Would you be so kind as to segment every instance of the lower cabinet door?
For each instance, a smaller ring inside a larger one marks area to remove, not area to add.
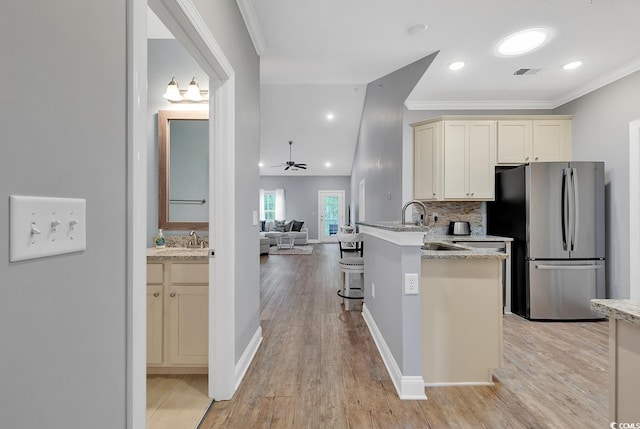
[[[208,361],[208,286],[183,285],[178,287],[174,285],[169,288],[168,305],[169,363],[176,364],[206,365]]]
[[[156,365],[162,363],[163,353],[163,285],[147,285],[147,365]]]

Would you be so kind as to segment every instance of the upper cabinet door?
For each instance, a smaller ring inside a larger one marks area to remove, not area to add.
[[[532,152],[532,161],[536,162],[559,161],[567,161],[570,159],[571,125],[571,121],[567,120],[532,120],[533,131]]]
[[[444,199],[469,199],[468,185],[468,167],[469,163],[468,159],[469,121],[446,121],[444,128]]]
[[[468,186],[469,198],[474,199],[494,199],[495,188],[496,138],[496,121],[469,121],[469,133],[468,156],[469,161],[468,174]]]
[[[414,131],[414,198],[421,200],[436,200],[441,198],[440,177],[441,165],[442,126],[442,122],[417,127]]]
[[[507,121],[498,121],[497,152],[497,163],[510,164],[520,164],[529,162],[530,158],[532,143],[532,120],[509,120]]]

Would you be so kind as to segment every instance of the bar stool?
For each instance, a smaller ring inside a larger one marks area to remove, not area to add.
[[[345,299],[350,300],[360,300],[364,298],[364,292],[362,287],[351,287],[350,282],[350,275],[355,274],[364,274],[363,243],[361,233],[341,234],[337,234],[337,239],[340,247],[341,257],[339,261],[339,268],[341,273],[342,283],[342,288],[337,291],[337,295],[343,298],[343,305]],[[346,252],[356,253],[356,256],[342,256]]]

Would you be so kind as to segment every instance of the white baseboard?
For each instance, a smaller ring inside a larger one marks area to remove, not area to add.
[[[457,386],[492,386],[495,384],[492,382],[444,382],[442,383],[425,383],[424,386],[427,387],[436,387]]]
[[[423,376],[403,376],[398,365],[393,356],[367,307],[363,304],[362,314],[377,347],[382,357],[384,363],[395,387],[399,397],[404,400],[426,400],[425,387]]]
[[[246,348],[235,367],[235,390],[238,390],[239,385],[243,378],[257,352],[262,340],[262,333],[261,326],[259,326],[247,347]]]
[[[318,244],[321,242],[317,239],[308,239],[307,242],[309,244]]]

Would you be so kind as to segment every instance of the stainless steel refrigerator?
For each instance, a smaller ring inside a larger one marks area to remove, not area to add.
[[[590,309],[590,299],[595,298],[605,298],[605,241],[604,218],[604,162],[551,162],[529,164],[496,172],[496,200],[487,204],[487,234],[513,237],[512,254],[511,308],[513,312],[529,319],[542,320],[574,320],[601,319],[602,315]]]

